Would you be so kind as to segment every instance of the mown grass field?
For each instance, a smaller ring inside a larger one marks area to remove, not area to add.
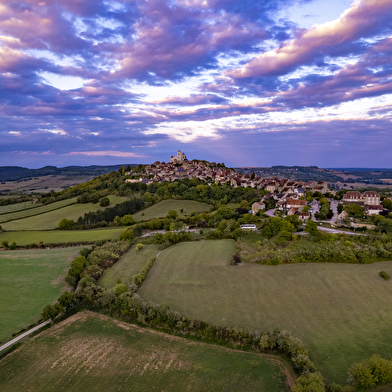
[[[2,224],[3,230],[49,230],[57,228],[59,223],[63,218],[75,220],[75,221],[86,213],[93,212],[103,209],[98,203],[93,204],[91,203],[82,204],[76,203],[48,212],[42,213],[38,216],[31,216],[26,218],[8,222]],[[111,195],[109,196],[111,206],[118,204],[127,200],[127,197],[122,197]]]
[[[73,242],[94,241],[118,239],[121,233],[125,231],[126,227],[116,227],[114,228],[107,228],[87,230],[83,230],[65,231],[61,230],[49,231],[22,231],[0,232],[0,246],[3,241],[7,241],[11,244],[13,241],[19,246],[23,246],[34,243],[38,245],[41,241],[45,244],[52,244]]]
[[[346,383],[348,366],[371,356],[376,353],[387,359],[392,359],[392,280],[385,281],[377,275],[382,269],[392,276],[392,262],[383,262],[366,265],[340,264],[300,264],[273,266],[246,264],[235,266],[228,265],[234,250],[234,242],[227,240],[183,243],[166,249],[161,253],[140,290],[140,295],[153,303],[165,303],[186,316],[197,318],[221,325],[239,326],[252,330],[270,331],[277,327],[289,331],[304,341],[310,352],[310,357],[329,382]]]
[[[143,267],[145,263],[156,256],[159,251],[159,245],[151,244],[153,245],[145,245],[142,250],[137,251],[135,245],[126,253],[109,269],[105,270],[98,283],[102,287],[112,289],[117,283],[118,279],[121,279],[122,283],[129,284],[132,282],[131,278]]]
[[[286,378],[280,371],[278,360],[259,356],[256,354],[239,352],[207,344],[191,342],[184,339],[137,327],[89,312],[82,312],[43,332],[0,361],[0,389],[8,392],[26,390],[33,391],[147,391],[247,391],[280,392],[287,391]]]
[[[202,212],[207,211],[207,212],[211,209],[211,205],[208,204],[190,200],[176,200],[170,199],[161,201],[133,215],[133,217],[136,222],[141,221],[145,221],[156,218],[164,218],[170,210],[175,210],[180,217],[184,215],[189,215],[194,211],[199,213]],[[183,212],[179,211],[183,208]]]
[[[28,209],[29,210],[23,210],[0,215],[0,223],[15,220],[22,219],[34,216],[39,215],[65,207],[76,203],[76,198],[69,199],[63,200],[60,201],[41,206]]]
[[[0,206],[0,215],[24,210],[36,207],[38,207],[37,204],[33,204],[33,202],[31,201],[27,201],[25,202],[24,202],[13,204],[2,206]]]
[[[27,250],[4,251],[0,252],[0,340],[1,340],[39,320],[41,312],[44,306],[53,302],[60,296],[64,283],[64,279],[66,271],[74,257],[78,255],[80,247],[49,250]]]

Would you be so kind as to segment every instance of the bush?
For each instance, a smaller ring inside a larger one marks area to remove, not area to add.
[[[43,320],[47,320],[51,319],[53,320],[60,314],[64,312],[64,308],[58,303],[53,304],[55,305],[49,305],[45,306],[43,310],[41,315],[42,315]]]
[[[390,276],[385,271],[381,271],[379,274],[380,278],[381,277],[385,280],[389,280],[390,278]]]
[[[2,242],[2,246],[4,249],[8,249],[9,248],[9,244],[8,241],[4,241]]]
[[[139,251],[143,249],[144,247],[145,246],[141,243],[138,243],[136,246],[136,250]]]
[[[134,239],[134,235],[133,230],[130,230],[128,229],[121,234],[119,238],[122,241],[132,241]]]
[[[13,243],[10,245],[10,250],[14,250],[18,247],[17,246],[15,242],[11,242]]]
[[[87,258],[93,250],[94,249],[88,248],[84,248],[80,250],[79,255],[85,257],[87,260]]]
[[[72,230],[73,227],[75,222],[73,221],[75,220],[69,220],[65,218],[63,218],[59,223],[59,229],[62,230]]]
[[[134,219],[133,219],[132,215],[128,214],[126,215],[125,215],[121,218],[120,219],[120,225],[127,226],[129,226],[133,224],[134,223]]]
[[[110,201],[108,197],[103,197],[100,201],[100,206],[102,207],[106,207],[110,205]]]
[[[382,358],[378,355],[373,355],[370,359],[354,364],[349,368],[349,382],[354,386],[357,391],[366,390],[391,383],[392,383],[392,362]]]
[[[316,373],[308,373],[300,376],[297,380],[296,384],[293,389],[293,392],[324,392],[325,390],[325,384],[324,384],[322,375],[318,372],[314,372]]]

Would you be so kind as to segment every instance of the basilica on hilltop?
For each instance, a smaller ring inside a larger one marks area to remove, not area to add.
[[[170,161],[170,163],[183,163],[188,160],[187,159],[185,153],[181,153],[181,152],[179,149],[176,156],[171,156]]]

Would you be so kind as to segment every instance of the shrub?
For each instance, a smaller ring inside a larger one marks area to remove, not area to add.
[[[126,284],[122,283],[117,283],[114,290],[116,295],[120,295],[128,291],[128,286]]]
[[[365,390],[379,386],[388,384],[392,382],[392,362],[382,358],[378,355],[373,355],[371,358],[361,362],[353,364],[349,369],[349,382],[354,386],[356,390]]]
[[[133,230],[130,230],[128,229],[120,235],[119,239],[122,241],[132,241],[134,239],[134,235]]]
[[[309,373],[301,375],[297,380],[297,382],[293,389],[293,392],[324,392],[325,390],[325,384],[324,384],[322,375],[318,372],[314,372],[316,373]]]
[[[62,230],[72,230],[73,227],[75,222],[73,221],[75,220],[69,220],[65,218],[63,218],[59,223],[59,229]]]
[[[110,201],[108,197],[103,197],[100,201],[100,206],[102,207],[106,207],[110,205]]]
[[[43,320],[48,320],[50,319],[55,320],[53,319],[59,315],[59,314],[64,312],[64,308],[58,303],[53,304],[55,305],[49,305],[45,306],[43,310],[41,315],[42,315]]]
[[[381,277],[385,280],[389,280],[390,278],[390,276],[385,271],[381,271],[379,274],[380,278]]]
[[[75,293],[71,293],[67,291],[64,291],[58,299],[58,302],[61,306],[65,308],[69,308],[76,300],[76,296]]]
[[[84,248],[80,250],[79,255],[85,257],[87,260],[87,258],[93,250],[94,249],[88,248]]]
[[[10,245],[10,250],[14,250],[18,247],[17,246],[15,242],[11,242],[13,243]]]
[[[2,246],[4,249],[8,249],[9,248],[9,244],[8,241],[4,241],[2,242]]]
[[[138,243],[136,246],[136,250],[139,251],[143,249],[144,247],[145,246],[141,243]]]
[[[134,223],[134,219],[133,219],[132,215],[128,214],[126,215],[125,215],[121,218],[120,219],[120,225],[127,226],[129,226],[133,224]]]

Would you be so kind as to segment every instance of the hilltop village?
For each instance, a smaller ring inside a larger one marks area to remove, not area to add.
[[[204,160],[188,160],[185,154],[178,150],[176,155],[171,156],[169,163],[157,161],[150,165],[145,165],[143,174],[138,171],[130,171],[125,174],[130,177],[125,182],[141,182],[149,185],[155,182],[162,183],[185,179],[198,179],[205,182],[209,185],[216,184],[229,184],[233,188],[241,187],[245,188],[249,187],[267,191],[260,201],[252,204],[252,212],[254,216],[259,211],[266,208],[265,200],[273,199],[276,203],[276,208],[290,215],[297,215],[302,221],[307,221],[311,216],[306,207],[307,203],[306,199],[307,195],[317,192],[332,198],[336,195],[336,191],[330,187],[327,181],[295,181],[278,177],[263,177],[252,174],[243,174],[232,169],[226,168],[224,164],[211,163]],[[376,192],[367,192],[363,194],[357,192],[348,192],[343,197],[343,205],[358,204],[364,208],[366,213],[370,215],[379,214],[384,208],[380,203],[380,195]]]

